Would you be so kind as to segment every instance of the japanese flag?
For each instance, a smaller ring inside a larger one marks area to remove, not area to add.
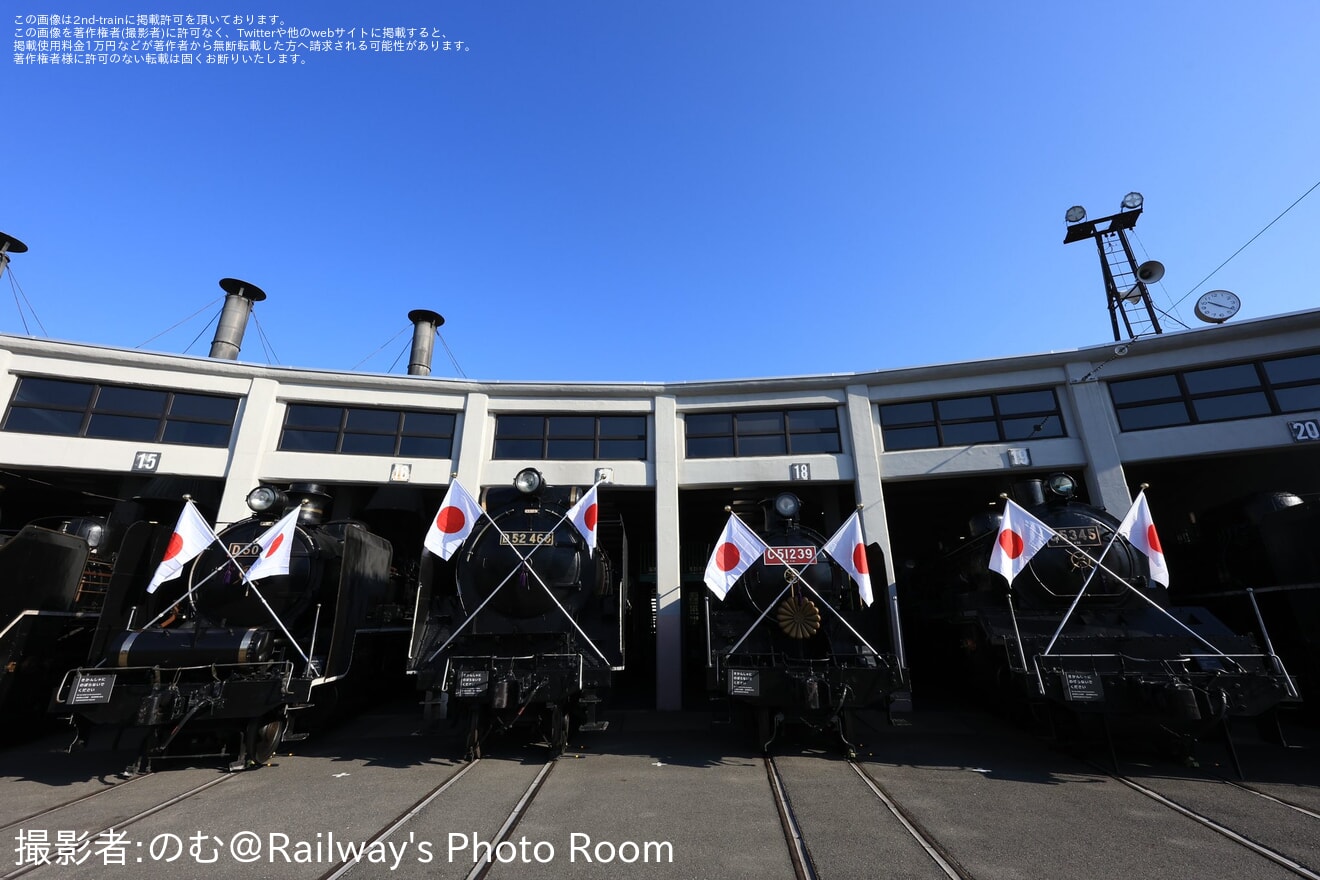
[[[296,507],[254,541],[260,547],[259,556],[247,571],[247,580],[252,581],[274,575],[288,575],[294,531],[301,507]]]
[[[731,514],[706,568],[704,579],[709,588],[722,600],[737,580],[767,549],[767,544],[734,514]]]
[[[1146,555],[1149,561],[1151,579],[1167,587],[1169,583],[1169,573],[1166,560],[1142,489],[1118,529],[1118,533],[1123,536],[1136,548]]]
[[[478,503],[455,479],[450,485],[443,502],[425,537],[424,544],[426,549],[443,559],[448,560],[458,549],[466,539],[483,513]]]
[[[160,584],[178,576],[184,566],[217,540],[217,536],[196,508],[192,501],[188,500],[185,504],[175,529],[170,539],[162,560],[147,587],[147,593],[154,593]]]
[[[850,517],[821,548],[851,576],[858,586],[860,595],[864,603],[869,606],[873,601],[873,597],[859,514],[855,511]]]
[[[586,541],[589,551],[594,552],[597,541],[597,532],[598,508],[596,494],[597,486],[593,485],[567,513],[567,517],[583,536]]]
[[[1052,529],[1010,499],[1006,504],[999,532],[990,559],[989,568],[1003,575],[1010,583],[1026,566],[1030,560],[1050,539],[1054,534]]]

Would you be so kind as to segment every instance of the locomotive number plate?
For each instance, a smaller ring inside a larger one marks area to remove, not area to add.
[[[1059,527],[1055,529],[1058,535],[1050,539],[1049,544],[1054,547],[1067,546],[1066,542],[1079,546],[1099,547],[1103,545],[1099,528],[1095,526],[1076,526],[1072,527]]]
[[[763,555],[763,562],[768,565],[787,565],[796,566],[810,564],[816,562],[817,548],[810,546],[785,546],[783,547],[767,547]]]
[[[500,534],[500,543],[506,545],[526,546],[547,545],[553,543],[553,532],[518,531],[507,531]]]

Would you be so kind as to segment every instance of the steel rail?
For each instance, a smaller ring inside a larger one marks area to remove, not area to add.
[[[155,805],[123,819],[119,819],[94,832],[88,832],[83,844],[88,847],[95,839],[108,832],[126,827],[194,796],[206,790],[233,779],[238,774],[228,773],[165,800]],[[16,870],[0,875],[0,880],[10,880],[27,874],[40,868],[50,867],[54,864],[35,863],[21,867]],[[121,787],[116,784],[115,789]]]

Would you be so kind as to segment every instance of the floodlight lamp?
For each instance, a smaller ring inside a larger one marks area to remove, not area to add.
[[[1078,223],[1086,219],[1086,212],[1084,208],[1078,204],[1069,208],[1066,212],[1065,217],[1065,221],[1070,224]]]
[[[1051,493],[1060,498],[1065,499],[1070,499],[1076,494],[1076,484],[1072,477],[1066,474],[1060,473],[1049,476],[1046,484]]]
[[[283,501],[282,493],[273,488],[263,486],[252,490],[248,495],[246,501],[250,509],[257,513],[261,513],[270,510]]]
[[[791,493],[781,493],[775,498],[774,505],[776,512],[782,517],[788,519],[792,519],[798,515],[801,507],[800,499],[795,495]]]
[[[1125,195],[1120,203],[1123,210],[1136,210],[1142,208],[1144,201],[1142,194],[1134,191]]]
[[[533,468],[525,468],[516,475],[514,481],[515,488],[520,492],[527,495],[531,495],[539,492],[545,483],[540,472]]]

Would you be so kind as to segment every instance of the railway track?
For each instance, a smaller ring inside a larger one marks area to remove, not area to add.
[[[24,816],[0,826],[0,835],[36,820],[41,819],[67,808],[93,800],[153,775],[149,773],[138,775],[89,793],[68,800]]]
[[[236,773],[217,776],[203,783],[168,797],[150,806],[119,814],[108,820],[102,818],[92,823],[80,822],[67,830],[75,833],[81,849],[87,847],[104,835],[120,832],[138,822],[179,804],[235,778]],[[120,792],[134,780],[157,776],[153,774],[145,774],[141,777],[116,785],[102,791],[79,797],[47,809],[7,827],[12,828],[30,821],[38,816],[42,818],[57,817],[62,812],[110,792]],[[11,880],[37,871],[60,867],[52,864],[29,863],[0,875],[0,880]]]
[[[939,840],[893,798],[866,768],[856,761],[849,760],[845,763],[860,779],[903,829],[920,847],[943,875],[951,880],[974,880],[974,876],[952,856]],[[796,880],[828,880],[822,876],[803,833],[785,781],[773,757],[763,757],[771,791],[788,847]]]
[[[1286,870],[1307,880],[1320,880],[1320,872],[1284,852],[1260,842],[1247,833],[1236,829],[1150,786],[1124,775],[1108,771],[1098,765],[1087,762],[1093,768],[1149,799],[1156,802]],[[1246,793],[1261,800],[1273,803],[1320,821],[1320,814],[1305,807],[1274,796],[1246,784],[1218,777],[1207,777],[1209,781]],[[1320,835],[1320,825],[1315,832]]]
[[[1126,788],[1195,823],[1218,836],[1295,876],[1311,880],[1320,880],[1320,873],[1298,856],[1262,842],[1230,821],[1215,817],[1135,779],[1113,773],[1098,765],[1086,762],[1098,775],[1114,780]],[[959,880],[975,880],[977,875],[957,858],[937,833],[927,828],[903,802],[892,794],[870,768],[861,762],[850,760],[845,763],[908,836],[924,851],[933,867],[931,876]],[[764,757],[764,762],[769,788],[779,817],[795,880],[830,880],[830,873],[822,871],[813,852],[811,836],[803,830],[803,822],[793,803],[793,785],[785,779],[773,757]],[[1214,782],[1320,822],[1320,812],[1245,784],[1224,779],[1210,778]],[[1319,825],[1314,834],[1320,834]]]
[[[545,762],[504,819],[496,834],[486,842],[490,845],[491,858],[478,859],[475,854],[473,867],[466,876],[467,880],[482,880],[499,860],[493,854],[498,853],[502,844],[507,844],[558,761],[554,759]],[[383,826],[362,845],[361,850],[368,851],[379,844],[389,840],[487,759],[477,758],[467,764],[444,780],[407,809]],[[337,880],[350,874],[361,863],[358,858],[342,859],[317,879],[319,880]]]

